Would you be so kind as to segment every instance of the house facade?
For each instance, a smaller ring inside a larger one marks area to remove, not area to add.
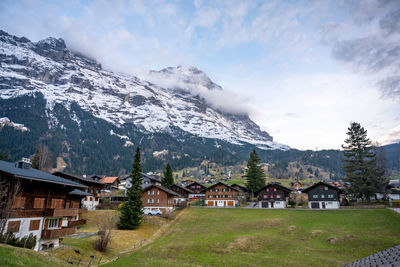
[[[238,198],[238,190],[221,182],[219,182],[209,187],[204,190],[205,196],[205,205],[211,207],[235,207],[239,205]]]
[[[27,237],[31,234],[35,235],[37,241],[34,249],[38,251],[58,247],[60,242],[61,237],[75,233],[77,225],[81,225],[87,222],[81,219],[81,214],[88,211],[85,209],[81,209],[81,199],[89,194],[83,191],[87,186],[31,168],[29,160],[24,159],[22,163],[15,164],[10,162],[0,161],[0,178],[2,182],[9,183],[20,183],[21,190],[11,199],[0,199],[4,204],[7,200],[13,203],[9,212],[4,209],[0,211],[9,214],[4,227],[3,234],[9,232],[13,232],[17,238]]]
[[[291,189],[285,187],[280,184],[276,183],[269,183],[267,185],[255,192],[258,198],[258,204],[259,208],[286,208],[289,197],[291,190]]]
[[[114,190],[118,190],[118,187],[120,183],[120,181],[118,177],[107,177],[107,176],[103,178],[99,181],[105,185],[104,188],[104,189],[112,191]]]
[[[53,175],[76,182],[82,184],[86,186],[85,192],[89,194],[89,195],[84,197],[82,200],[83,207],[87,208],[89,210],[95,210],[98,205],[99,205],[100,197],[101,190],[106,186],[102,183],[91,178],[87,178],[62,172],[54,172]]]
[[[248,195],[248,191],[247,188],[241,185],[237,184],[232,184],[231,187],[237,189],[238,191],[238,200],[240,201],[242,201],[240,200],[245,201]]]
[[[330,184],[323,182],[319,182],[301,191],[308,194],[308,207],[311,209],[340,209],[340,194],[344,191]]]
[[[163,214],[170,212],[174,209],[174,198],[179,195],[173,191],[162,186],[156,185],[151,185],[143,189],[142,194],[142,198],[141,198],[143,205],[144,209],[160,209]]]
[[[204,198],[205,196],[204,191],[206,188],[205,186],[197,182],[194,182],[184,187],[192,191],[192,192],[193,193],[189,194],[189,198]]]
[[[178,205],[183,202],[186,202],[189,197],[190,194],[193,194],[193,192],[189,189],[181,186],[177,184],[173,184],[170,189],[179,195],[174,199],[174,204],[177,205]]]

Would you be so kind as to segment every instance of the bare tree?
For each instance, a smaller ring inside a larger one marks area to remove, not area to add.
[[[104,252],[108,249],[107,248],[111,241],[111,233],[116,224],[117,217],[115,216],[106,217],[102,216],[97,216],[95,219],[98,230],[98,234],[99,236],[97,240],[96,240],[94,244],[94,248],[99,251]]]
[[[22,185],[20,179],[16,179],[5,177],[0,175],[0,234],[4,234],[3,233],[8,220],[11,216],[14,202],[17,197],[21,195],[22,189]]]
[[[39,170],[47,171],[51,169],[51,153],[48,147],[49,146],[47,146],[43,144],[39,144],[35,153],[32,157],[32,167]]]

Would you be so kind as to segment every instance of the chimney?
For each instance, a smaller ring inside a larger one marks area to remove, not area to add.
[[[16,166],[17,168],[26,169],[30,169],[31,167],[31,160],[28,158],[24,158],[24,157],[19,161],[17,162]]]

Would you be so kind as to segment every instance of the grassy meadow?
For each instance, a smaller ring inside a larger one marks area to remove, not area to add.
[[[180,217],[162,233],[158,238],[129,255],[122,256],[119,260],[107,264],[107,266],[339,266],[364,257],[400,243],[400,215],[386,209],[362,210],[347,210],[321,211],[299,210],[225,209],[191,208],[183,211]]]

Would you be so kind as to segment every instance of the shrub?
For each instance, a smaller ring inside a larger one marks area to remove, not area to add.
[[[36,236],[35,236],[32,234],[28,235],[30,236],[25,236],[21,238],[20,239],[15,236],[13,232],[9,232],[3,235],[0,235],[0,242],[3,243],[13,246],[21,247],[31,249],[35,247],[36,243]]]
[[[288,201],[288,205],[292,208],[294,208],[296,205],[296,201],[295,201],[291,199]]]

